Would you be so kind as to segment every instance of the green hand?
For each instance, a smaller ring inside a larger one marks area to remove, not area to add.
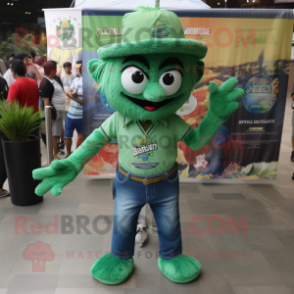
[[[51,189],[52,195],[56,196],[60,195],[64,186],[68,184],[75,179],[75,178],[83,168],[84,165],[88,162],[102,149],[104,145],[108,144],[110,140],[109,138],[105,136],[104,132],[100,128],[94,130],[91,135],[87,137],[87,138],[80,147],[76,150],[66,159],[52,162],[50,167],[45,168],[37,169],[33,171],[33,178],[37,180],[45,180],[36,187],[35,192],[37,195],[42,196],[46,193]]]
[[[219,87],[215,82],[211,82],[209,86],[210,94],[210,103],[209,108],[212,113],[216,116],[226,121],[228,120],[230,116],[239,106],[239,104],[236,100],[244,96],[245,94],[242,88],[235,88],[238,83],[237,78],[231,77]]]
[[[57,196],[61,194],[63,187],[75,179],[78,174],[82,168],[82,165],[79,171],[74,164],[68,159],[63,159],[65,160],[53,161],[50,166],[50,167],[33,170],[33,178],[36,180],[45,180],[36,187],[35,192],[38,196],[42,196],[50,190],[53,196]]]

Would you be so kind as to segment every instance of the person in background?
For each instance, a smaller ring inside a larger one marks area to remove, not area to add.
[[[29,59],[29,53],[27,52],[19,52],[17,53],[16,53],[14,58],[20,60],[22,60],[24,63],[27,69],[28,65]]]
[[[26,66],[22,60],[15,59],[12,63],[12,74],[16,81],[10,87],[7,99],[8,102],[13,102],[18,101],[20,106],[23,107],[26,105],[28,107],[33,107],[35,113],[39,110],[39,90],[36,81],[30,78],[26,77]],[[40,137],[39,136],[39,128],[30,134],[36,136]]]
[[[62,76],[62,82],[64,86],[69,88],[71,85],[75,77],[75,76],[72,72],[72,64],[69,62],[67,62],[63,64],[63,67],[65,72]]]
[[[45,75],[41,82],[40,87],[40,91],[44,106],[53,106],[56,110],[57,116],[56,114],[56,119],[52,120],[52,136],[53,152],[54,160],[58,160],[60,159],[57,154],[58,150],[58,139],[62,136],[63,122],[63,115],[62,113],[65,109],[65,95],[62,83],[60,79],[56,74],[57,70],[57,63],[51,60],[45,63],[44,67],[44,71]]]
[[[84,140],[83,134],[83,91],[82,68],[82,61],[77,59],[76,66],[76,77],[73,81],[67,93],[66,94],[71,100],[70,106],[68,112],[65,122],[65,137],[67,153],[67,158],[71,154],[71,150],[72,140],[74,130],[76,130],[78,134],[78,139],[76,148],[78,148]]]
[[[57,149],[58,154],[63,155],[65,154],[63,150],[65,146],[65,141],[64,143],[65,137],[64,139],[65,133],[64,125],[63,124],[62,133],[62,134],[58,142],[58,151]],[[64,120],[64,114],[63,116],[63,122]],[[65,113],[65,110],[62,112]]]
[[[36,75],[36,79],[39,87],[42,77],[43,79],[44,73],[44,69],[39,66],[35,61],[36,57],[36,52],[32,49],[28,52],[29,54],[29,58],[30,58],[32,62],[28,68],[27,71],[29,75],[31,71],[33,73]],[[37,75],[36,70],[37,69],[39,73],[39,75]]]
[[[6,71],[6,66],[3,60],[1,58],[0,61],[0,77],[3,77]]]
[[[2,144],[0,144],[0,198],[2,198],[6,197],[10,195],[10,192],[2,188],[4,184],[7,179],[7,175],[5,162]],[[11,74],[11,70],[6,71],[6,67],[3,61],[1,59],[0,61],[0,93],[2,93],[2,98],[0,95],[0,99],[6,99],[7,97],[8,88],[8,84],[6,79],[4,79],[5,74],[9,71]],[[5,139],[7,139],[5,135],[0,130],[0,140]],[[12,61],[14,54],[10,54],[11,55],[8,55],[7,60],[9,63],[9,59]],[[4,89],[7,88],[6,90]]]
[[[44,75],[44,65],[46,62],[47,61],[45,56],[39,55],[34,58],[34,62],[42,77],[43,79]],[[40,129],[40,132],[43,143],[46,145],[46,128],[45,124],[43,124]],[[40,110],[44,110],[43,106],[43,102],[41,97],[39,94],[39,108]],[[41,81],[40,80],[38,85],[40,86]],[[45,120],[45,118],[43,117],[40,119]]]
[[[15,55],[15,59],[18,59],[23,61],[27,69],[27,74],[30,74],[34,73],[36,76],[36,81],[40,81],[42,78],[41,74],[39,72],[36,66],[33,62],[33,57],[31,52],[20,52]],[[30,75],[32,76],[34,75]]]
[[[33,60],[32,61],[34,64],[34,60],[36,56],[36,52],[32,49],[31,48],[28,52],[29,54],[29,58]]]
[[[26,73],[26,77],[30,78],[36,81],[37,81],[36,74],[33,72],[29,73]]]
[[[292,98],[292,102],[291,106],[293,110],[292,121],[292,148],[291,161],[294,162],[294,85],[293,87],[291,96]],[[293,173],[293,178],[292,178],[294,181],[294,175]]]
[[[34,63],[40,73],[43,79],[44,73],[44,65],[46,61],[46,58],[43,56],[36,56],[34,59]]]
[[[5,100],[7,99],[9,88],[7,83],[5,79],[1,76],[0,77],[0,101]]]
[[[11,69],[11,65],[13,60],[15,56],[15,54],[10,54],[7,56],[7,60],[10,68],[7,70],[3,77],[6,81],[8,85],[9,88],[11,85],[15,80],[13,77]]]
[[[40,56],[36,56],[34,60],[35,65],[38,65],[39,67],[39,71],[41,74],[43,79],[44,75],[44,66],[47,61],[47,59],[45,56],[39,55]],[[46,146],[47,142],[46,141],[46,126],[44,123],[41,127],[40,132],[42,140],[45,146]],[[39,101],[39,108],[40,110],[44,110],[42,98],[40,94]],[[42,117],[43,122],[45,119],[45,117]],[[45,116],[45,113],[44,114]]]
[[[47,61],[47,57],[43,56],[39,55],[41,56],[36,56],[34,59],[35,65],[37,65],[39,66],[39,70],[43,78],[44,76],[44,66]],[[65,145],[64,140],[64,126],[63,129],[60,142],[58,142],[58,148],[57,153],[61,155],[62,155],[66,154],[60,149],[64,149]],[[41,128],[41,137],[44,144],[46,145],[46,128],[45,123]],[[41,95],[39,98],[39,109],[40,109],[44,110],[43,105],[43,101]],[[44,117],[43,119],[45,119]]]
[[[2,198],[6,197],[10,195],[10,192],[4,189],[3,190],[3,186],[5,182],[7,179],[7,175],[5,162],[3,148],[2,144],[0,144],[0,198]],[[0,130],[0,139],[6,139],[6,137]]]
[[[71,84],[75,77],[75,76],[72,72],[72,64],[69,62],[65,62],[63,65],[64,70],[65,72],[62,76],[61,78],[64,88],[66,94]],[[64,137],[65,131],[63,127],[63,131],[62,135],[61,140],[58,144],[58,149],[62,152],[64,152],[60,150],[64,149],[65,146],[64,141]],[[71,100],[67,95],[66,100],[66,111],[69,107],[70,103]],[[64,118],[66,117],[66,113],[65,112]]]

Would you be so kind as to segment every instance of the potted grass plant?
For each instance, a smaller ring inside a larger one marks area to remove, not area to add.
[[[40,182],[33,179],[32,176],[32,171],[37,168],[41,168],[41,162],[40,141],[39,137],[30,136],[31,132],[41,127],[40,115],[39,111],[34,113],[34,109],[30,107],[20,107],[19,102],[8,103],[4,100],[0,102],[0,129],[6,138],[2,139],[3,149],[7,173],[12,204],[19,206],[26,206],[38,204],[43,201],[43,197],[37,196],[34,192],[35,188]]]

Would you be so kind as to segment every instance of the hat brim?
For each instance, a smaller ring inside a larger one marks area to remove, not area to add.
[[[170,53],[185,54],[194,56],[199,59],[203,59],[206,55],[208,49],[206,43],[199,41],[188,39],[181,38],[175,39],[169,38],[171,39],[157,39],[145,40],[137,42],[123,43],[117,43],[109,45],[104,46],[98,49],[98,55],[100,59],[107,59],[117,57],[121,57],[133,55],[151,54],[166,53]]]

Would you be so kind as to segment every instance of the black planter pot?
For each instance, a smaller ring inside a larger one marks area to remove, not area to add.
[[[4,156],[5,160],[6,168],[9,184],[11,199],[12,203],[17,206],[28,206],[37,204],[43,201],[43,197],[40,197],[35,194],[34,191],[36,187],[41,181],[37,181],[32,178],[32,171],[37,168],[41,167],[40,147],[40,143],[39,138],[34,136],[30,136],[28,141],[22,142],[13,142],[5,140],[2,140]]]

